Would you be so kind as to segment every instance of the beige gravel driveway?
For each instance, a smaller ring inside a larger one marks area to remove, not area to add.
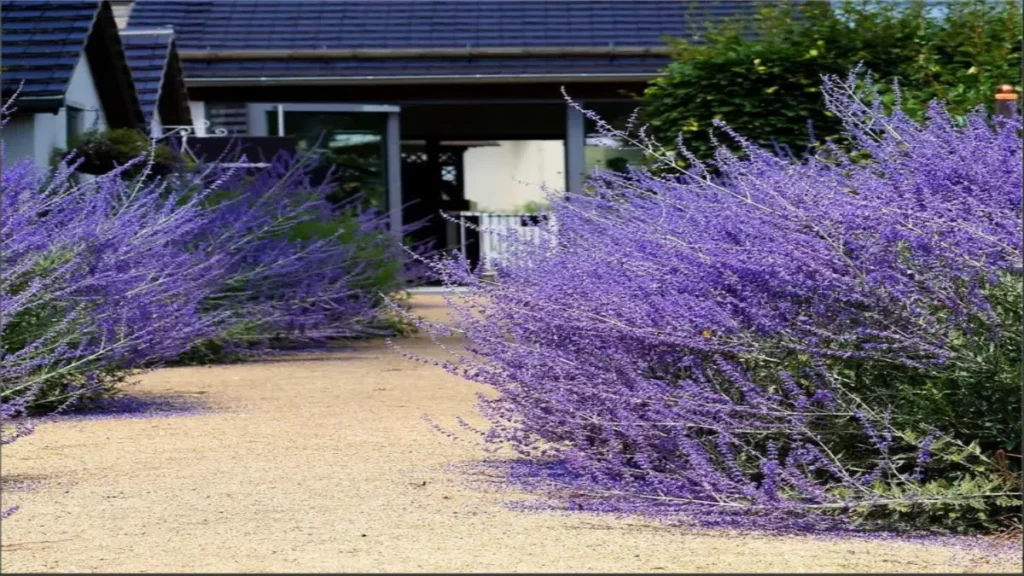
[[[164,369],[146,376],[133,393],[199,399],[214,409],[208,413],[155,418],[70,421],[45,424],[34,435],[3,450],[4,503],[21,505],[21,511],[3,524],[2,572],[249,572],[270,571],[631,572],[1010,571],[1022,571],[1012,559],[990,558],[983,564],[943,547],[857,541],[838,542],[789,537],[742,536],[673,529],[636,519],[514,511],[505,506],[510,495],[482,489],[446,465],[473,462],[485,456],[473,444],[452,442],[431,429],[420,417],[426,412],[442,424],[462,415],[473,421],[476,386],[445,374],[441,369],[405,360],[378,342],[348,350],[229,366]],[[436,297],[417,297],[417,310],[435,317],[443,311]],[[437,353],[429,341],[414,337],[402,345],[423,353]]]

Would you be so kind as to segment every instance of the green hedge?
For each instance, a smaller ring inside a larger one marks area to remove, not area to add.
[[[651,125],[652,132],[664,145],[672,145],[680,133],[696,156],[707,159],[713,150],[708,133],[714,119],[724,120],[740,133],[762,145],[783,144],[800,154],[808,145],[808,122],[812,122],[817,139],[839,135],[839,121],[825,109],[819,87],[824,74],[844,76],[860,62],[879,79],[886,103],[895,101],[889,85],[897,79],[903,94],[904,110],[919,117],[933,98],[943,99],[951,113],[960,114],[981,104],[991,108],[998,85],[1010,84],[1021,90],[1021,7],[1016,0],[949,0],[939,12],[935,4],[917,0],[845,0],[838,2],[811,0],[805,2],[766,3],[754,22],[729,21],[709,29],[702,44],[674,41],[674,58],[664,76],[652,82],[643,95],[644,120]]]

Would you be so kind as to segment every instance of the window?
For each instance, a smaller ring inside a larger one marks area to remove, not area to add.
[[[595,120],[586,117],[585,122],[586,141],[585,146],[585,172],[588,173],[595,168],[607,169],[626,173],[628,165],[643,166],[647,164],[644,151],[631,143],[618,138],[610,137],[600,134]],[[600,118],[617,130],[626,131],[629,121],[639,104],[633,101],[624,101],[620,102],[605,102],[583,103],[586,109],[596,112]]]
[[[66,144],[70,147],[72,143],[84,130],[84,110],[70,106],[66,106]]]
[[[243,136],[248,135],[247,118],[247,108],[245,103],[231,102],[206,102],[206,108],[207,118],[210,123],[210,130],[225,128],[230,136]],[[275,121],[267,125],[270,129],[269,134],[276,135],[276,114]]]

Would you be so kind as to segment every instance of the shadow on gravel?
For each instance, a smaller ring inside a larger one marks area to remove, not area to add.
[[[212,411],[202,399],[206,392],[199,391],[191,394],[160,395],[156,394],[123,394],[93,401],[86,405],[63,414],[44,417],[40,421],[69,421],[103,419],[120,419],[166,417],[207,413]]]
[[[0,491],[6,493],[31,492],[43,485],[49,478],[42,475],[14,474],[8,474],[0,478]]]

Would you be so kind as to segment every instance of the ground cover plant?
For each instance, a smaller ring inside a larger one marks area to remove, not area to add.
[[[719,122],[717,134],[743,150],[743,158],[720,146],[713,162],[703,163],[683,148],[692,168],[680,168],[672,153],[638,132],[605,131],[643,146],[661,163],[653,169],[594,173],[587,194],[551,198],[552,242],[518,245],[519,257],[498,268],[495,280],[482,279],[456,257],[434,263],[449,283],[470,286],[464,296],[449,295],[456,315],[453,327],[426,325],[431,335],[464,334],[467,352],[453,351],[445,369],[500,391],[498,398],[481,398],[481,408],[492,424],[484,440],[516,449],[524,460],[511,468],[511,479],[547,490],[573,508],[658,514],[713,525],[777,528],[990,531],[1019,522],[1021,373],[1021,121],[990,117],[980,109],[958,120],[936,101],[920,123],[897,107],[889,112],[868,78],[854,73],[843,80],[828,76],[822,87],[830,111],[842,120],[848,148],[825,143],[814,157],[799,159],[763,150]]]

